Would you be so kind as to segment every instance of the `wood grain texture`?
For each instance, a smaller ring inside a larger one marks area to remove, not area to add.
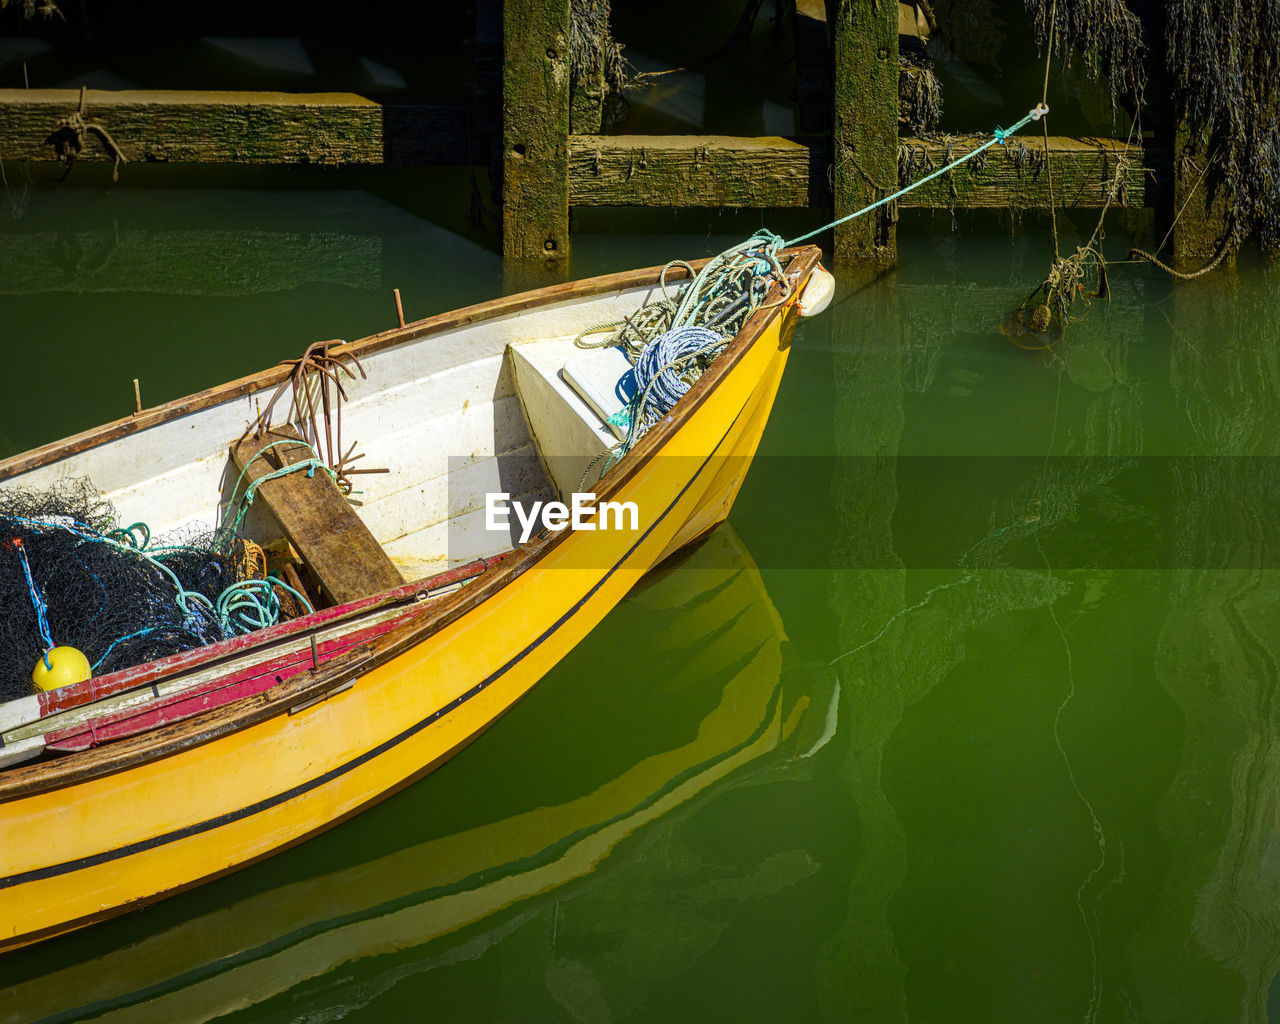
[[[387,106],[350,93],[313,93],[87,90],[84,120],[99,123],[109,132],[129,161],[295,164],[410,164],[467,162],[468,115],[463,105]],[[71,116],[79,106],[80,92],[68,89],[26,90],[0,89],[0,159],[45,161],[58,159],[47,141],[58,122]],[[78,160],[108,160],[112,159],[98,135],[88,131]]]
[[[606,84],[604,72],[604,55],[602,49],[597,49],[593,55],[594,65],[581,68],[576,76],[571,74],[570,89],[570,133],[597,133],[601,132]],[[597,16],[602,0],[587,0],[587,6],[593,16]]]
[[[789,207],[809,205],[825,191],[821,182],[823,168],[814,165],[814,153],[806,145],[780,138],[741,138],[718,136],[622,136],[574,135],[569,146],[570,203],[577,205],[622,205],[692,207]]]
[[[615,136],[577,135],[570,137],[570,202],[575,205],[662,206],[825,207],[833,203],[827,176],[828,154],[820,140],[811,145],[780,138],[742,138],[718,136]],[[996,147],[898,201],[903,208],[1044,208],[1049,200],[1043,138],[1017,136],[1004,147]],[[1154,194],[1143,148],[1116,140],[1050,137],[1048,154],[1053,163],[1055,201],[1061,207],[1092,208],[1102,206],[1122,156],[1127,164],[1115,205],[1134,207],[1151,204]],[[976,136],[940,141],[900,140],[907,159],[898,163],[899,185],[906,185],[986,141],[986,137]]]
[[[404,579],[326,472],[295,472],[259,485],[255,500],[265,503],[331,600],[339,605],[404,585]],[[245,487],[280,468],[305,462],[315,454],[292,427],[282,427],[240,441],[232,450],[232,460],[245,479]],[[267,446],[292,439],[296,444],[282,444],[260,455]]]
[[[1048,176],[1045,172],[1045,141],[1040,135],[1013,136],[1005,146],[996,146],[900,200],[903,208],[940,208],[1027,209],[1047,207],[1049,200]],[[1149,176],[1142,147],[1113,139],[1081,139],[1050,136],[1048,154],[1052,164],[1055,205],[1068,208],[1099,208],[1105,203],[1122,158],[1126,164],[1113,205],[1134,207],[1149,205]],[[990,136],[957,137],[949,142],[901,140],[904,152],[912,161],[899,161],[904,185],[987,141]]]
[[[507,0],[503,6],[503,256],[508,259],[567,259],[569,251],[568,153],[570,90],[567,44],[570,0]]]

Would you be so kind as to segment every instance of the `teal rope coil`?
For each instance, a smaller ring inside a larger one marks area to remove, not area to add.
[[[243,634],[274,625],[278,622],[281,610],[277,588],[284,590],[299,601],[306,614],[313,612],[314,608],[305,596],[281,580],[269,577],[265,579],[245,579],[227,588],[219,595],[216,611],[220,622],[228,633]]]

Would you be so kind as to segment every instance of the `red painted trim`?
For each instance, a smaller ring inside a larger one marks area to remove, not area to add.
[[[75,684],[39,694],[41,717],[67,710],[126,690],[159,682],[173,675],[224,659],[228,659],[290,637],[324,628],[342,620],[462,581],[475,578],[514,553],[503,552],[379,594],[326,609],[261,630],[91,679]],[[311,661],[309,650],[305,660]]]
[[[361,644],[375,639],[401,624],[420,610],[411,606],[400,616],[364,629],[360,629],[317,645],[318,662],[314,665],[310,649],[288,653],[280,657],[257,663],[235,674],[211,679],[199,687],[152,699],[143,704],[103,715],[46,736],[46,749],[57,752],[70,752],[88,749],[101,743],[137,734],[261,692],[300,673],[321,665]]]

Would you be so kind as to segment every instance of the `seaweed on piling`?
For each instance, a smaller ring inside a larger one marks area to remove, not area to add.
[[[1032,16],[1036,43],[1050,55],[1059,57],[1064,67],[1070,65],[1072,50],[1077,52],[1087,76],[1095,80],[1105,79],[1109,87],[1113,121],[1120,101],[1140,103],[1146,84],[1147,49],[1141,19],[1121,0],[1024,0],[1025,7]]]
[[[900,52],[899,59],[898,94],[899,98],[899,122],[907,127],[916,135],[924,135],[936,131],[941,120],[943,104],[942,88],[934,72],[932,62],[926,57],[911,52]]]
[[[1250,234],[1255,234],[1263,250],[1273,257],[1280,255],[1280,58],[1280,4],[1275,0],[1171,0],[1167,9],[1166,44],[1175,100],[1187,114],[1186,128],[1201,144],[1197,153],[1204,162],[1211,195],[1217,192],[1226,203],[1230,248],[1236,248]]]

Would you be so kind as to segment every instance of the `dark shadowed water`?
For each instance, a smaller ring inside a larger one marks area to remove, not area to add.
[[[1280,275],[1251,261],[1209,282],[1175,288],[1143,266],[1113,267],[1113,300],[1093,304],[1050,353],[1019,351],[1000,332],[1001,319],[1046,273],[1049,243],[1031,221],[1019,234],[952,234],[945,216],[905,224],[897,272],[871,284],[845,282],[835,307],[800,329],[764,445],[727,527],[650,577],[483,739],[413,788],[303,847],[154,908],[0,960],[0,1021],[486,1021],[1266,1021],[1280,955],[1280,587],[1277,506]],[[491,239],[463,227],[466,175],[438,179],[450,202],[430,203],[426,176],[375,192],[360,175],[290,178],[171,180],[142,167],[138,187],[115,187],[94,167],[76,189],[11,188],[0,228],[0,332],[6,365],[0,444],[7,455],[132,410],[134,376],[150,405],[295,355],[314,339],[361,336],[392,324],[396,286],[413,318],[494,296],[504,284]],[[711,253],[739,240],[762,219],[702,222],[658,214],[580,220],[574,276]],[[1108,247],[1121,259],[1128,240],[1115,228]]]

